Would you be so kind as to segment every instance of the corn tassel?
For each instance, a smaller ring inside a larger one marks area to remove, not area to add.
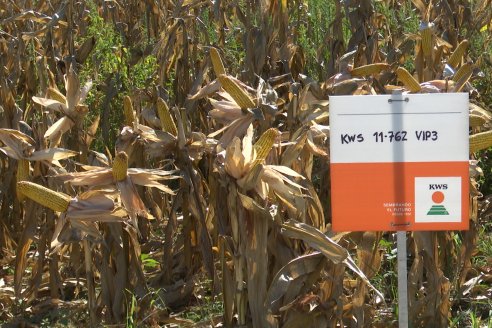
[[[157,104],[157,108],[161,124],[163,131],[167,132],[173,135],[173,136],[177,136],[177,130],[176,125],[170,113],[169,108],[167,104],[162,98],[158,98]]]
[[[472,153],[476,152],[480,150],[486,149],[492,146],[492,130],[490,130],[485,132],[474,134],[469,137],[469,141],[470,153]]]
[[[17,182],[17,191],[23,195],[46,207],[58,212],[63,212],[67,211],[71,198],[69,195],[59,192],[54,191],[38,184],[26,181]]]
[[[210,51],[211,60],[214,72],[217,77],[221,75],[226,74],[226,71],[224,66],[220,55],[217,49],[211,46]]]
[[[133,126],[135,118],[135,113],[134,113],[131,99],[128,95],[123,98],[123,105],[124,113],[123,111],[124,117],[124,122],[126,126]]]
[[[419,92],[421,89],[421,87],[417,80],[404,68],[402,67],[398,67],[396,71],[397,76],[398,78],[410,92]]]
[[[389,70],[390,66],[389,64],[383,63],[375,63],[373,64],[365,65],[355,68],[350,72],[353,77],[359,77],[376,74],[380,73],[380,72],[385,70]]]
[[[66,104],[66,98],[59,90],[50,87],[47,91],[47,96],[50,100],[51,99],[61,102],[60,103]]]
[[[112,172],[115,181],[120,181],[125,180],[127,176],[128,162],[128,157],[126,153],[122,151],[118,152],[113,161]]]
[[[261,136],[253,146],[256,154],[255,163],[259,163],[266,159],[268,154],[272,148],[278,135],[280,134],[278,130],[274,128],[270,128],[261,135]]]
[[[469,45],[469,41],[465,39],[460,43],[459,44],[451,55],[448,60],[448,64],[454,68],[457,68],[461,62],[464,55]]]
[[[220,75],[218,78],[221,84],[224,89],[234,100],[241,109],[254,108],[255,104],[248,94],[234,81],[226,75]]]

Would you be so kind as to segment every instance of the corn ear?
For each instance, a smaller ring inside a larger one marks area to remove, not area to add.
[[[120,181],[125,180],[127,176],[128,162],[128,157],[126,153],[122,151],[118,152],[113,161],[112,169],[112,173],[115,180],[116,181]]]
[[[68,208],[71,198],[69,195],[59,192],[54,191],[38,184],[27,181],[21,181],[17,183],[17,191],[23,195],[42,205],[51,209],[58,212],[65,212]]]
[[[472,64],[467,63],[463,65],[462,65],[454,75],[453,77],[453,81],[457,82],[464,77],[470,75],[470,78],[473,71],[473,69]]]
[[[484,132],[475,134],[474,134],[469,137],[469,141],[470,153],[472,153],[476,152],[480,150],[486,149],[492,146],[492,130]]]
[[[123,98],[123,105],[124,113],[123,111],[124,117],[124,122],[126,126],[133,126],[135,118],[135,113],[134,113],[131,99],[128,95]]]
[[[373,63],[375,64],[371,64],[360,66],[356,68],[355,68],[350,72],[353,77],[360,77],[380,73],[380,72],[385,70],[389,70],[390,66],[389,64],[383,63]]]
[[[398,78],[410,92],[419,92],[421,89],[421,87],[417,80],[404,68],[402,67],[398,67],[396,71],[397,76]]]
[[[422,49],[425,57],[427,58],[431,58],[432,54],[433,46],[432,38],[433,34],[431,28],[426,28],[422,30],[421,31],[422,45]]]
[[[64,104],[66,103],[66,97],[58,90],[54,88],[50,87],[47,91],[47,97],[50,99],[52,99],[60,102]]]
[[[452,92],[461,92],[461,91],[468,83],[473,74],[473,66],[470,64],[466,64],[460,67],[460,68],[453,78],[454,80],[456,77],[456,82]]]
[[[173,136],[177,136],[177,130],[176,125],[170,113],[170,112],[169,108],[167,104],[162,98],[158,98],[157,103],[157,108],[161,124],[163,131],[167,132],[173,135]]]
[[[483,117],[479,115],[474,114],[470,114],[469,117],[469,123],[472,128],[481,126],[487,122],[487,120]]]
[[[259,163],[265,160],[268,154],[272,148],[278,135],[280,134],[278,130],[274,128],[270,128],[261,135],[261,136],[253,146],[253,148],[256,154],[255,163]]]
[[[454,51],[449,58],[448,63],[448,64],[454,68],[458,67],[461,62],[464,55],[469,45],[469,41],[465,39],[461,42],[458,45]]]
[[[218,78],[221,84],[224,89],[234,100],[241,109],[254,108],[255,104],[246,91],[227,75],[220,75]]]
[[[224,66],[220,55],[217,49],[211,46],[210,51],[211,61],[215,74],[217,77],[221,75],[226,74],[226,71]]]

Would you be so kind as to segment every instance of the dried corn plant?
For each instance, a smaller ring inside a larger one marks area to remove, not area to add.
[[[411,93],[469,92],[470,98],[470,231],[460,232],[415,232],[408,235],[410,318],[414,327],[460,326],[460,313],[476,308],[484,323],[491,314],[476,304],[491,297],[491,259],[479,253],[480,239],[490,233],[490,187],[487,161],[491,144],[492,5],[491,1],[334,1],[310,0],[212,1],[196,0],[174,1],[53,1],[5,1],[0,4],[0,159],[0,322],[15,325],[38,324],[56,310],[78,313],[77,325],[190,326],[195,322],[186,317],[191,304],[201,304],[205,296],[221,306],[220,314],[200,324],[233,327],[396,327],[394,284],[394,235],[386,232],[334,233],[331,229],[329,150],[329,97],[333,95],[362,95],[387,94],[398,88]]]

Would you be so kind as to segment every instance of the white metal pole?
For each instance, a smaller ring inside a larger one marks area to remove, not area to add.
[[[398,291],[398,312],[399,328],[408,328],[408,288],[407,265],[407,260],[406,237],[406,231],[397,231],[397,257]]]

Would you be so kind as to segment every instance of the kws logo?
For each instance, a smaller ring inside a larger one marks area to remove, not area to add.
[[[429,184],[429,189],[432,190],[446,190],[448,189],[448,185],[446,184]]]
[[[445,201],[445,194],[441,191],[438,189],[447,190],[447,184],[439,185],[432,184],[428,186],[430,190],[438,190],[433,192],[431,198],[434,204],[427,213],[427,215],[449,215],[449,214],[444,205],[441,204]]]
[[[461,222],[461,177],[415,177],[415,222]]]

